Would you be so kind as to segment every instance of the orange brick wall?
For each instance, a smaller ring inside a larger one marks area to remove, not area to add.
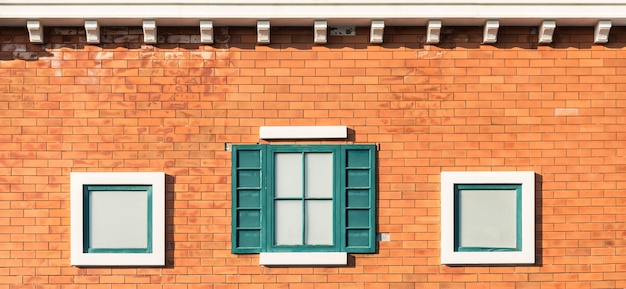
[[[141,27],[103,28],[102,45],[87,45],[82,28],[46,28],[45,45],[30,44],[25,29],[0,28],[0,289],[60,288],[91,289],[119,288],[132,289],[414,289],[508,289],[626,288],[626,28],[614,27],[607,45],[593,45],[593,27],[558,27],[553,45],[538,47],[535,27],[502,27],[495,45],[481,45],[481,27],[444,28],[441,45],[424,45],[425,27],[386,28],[384,45],[369,45],[368,28],[358,28],[356,37],[330,37],[327,45],[313,45],[311,28],[273,28],[270,46],[257,46],[254,28],[216,28],[215,45],[197,44],[200,32],[192,28],[159,28],[160,45],[143,45]],[[350,266],[343,268],[266,268],[258,265],[258,255],[231,255],[230,250],[230,152],[224,151],[224,143],[256,143],[261,125],[347,125],[351,130],[348,142],[379,143],[378,231],[389,233],[391,241],[379,243],[379,254],[355,255]],[[167,175],[167,266],[163,268],[77,268],[69,265],[69,173],[73,171],[164,171]],[[439,175],[441,171],[535,171],[540,178],[537,200],[537,264],[533,266],[453,267],[439,265]]]

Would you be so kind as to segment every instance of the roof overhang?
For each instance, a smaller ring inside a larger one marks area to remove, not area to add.
[[[331,25],[369,26],[373,20],[384,20],[385,26],[427,26],[429,21],[433,19],[441,20],[443,26],[483,26],[487,20],[498,19],[501,26],[540,26],[544,20],[556,21],[557,26],[593,26],[601,20],[610,20],[613,26],[626,26],[626,0],[620,0],[419,0],[233,0],[136,0],[132,1],[116,0],[0,0],[0,26],[26,26],[27,20],[39,20],[42,25],[55,26],[82,26],[86,20],[96,20],[100,26],[141,26],[144,19],[152,19],[160,26],[198,26],[201,20],[211,20],[214,26],[255,26],[258,20],[269,20],[273,26],[312,26],[316,20],[325,20]]]

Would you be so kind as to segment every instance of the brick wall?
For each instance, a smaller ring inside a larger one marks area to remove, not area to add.
[[[359,28],[355,37],[329,37],[328,45],[312,45],[312,30],[303,28],[273,28],[270,46],[257,46],[254,28],[216,28],[215,45],[200,45],[197,28],[159,28],[159,45],[143,45],[141,28],[103,28],[102,45],[87,45],[82,28],[47,28],[44,45],[29,44],[25,29],[0,29],[0,289],[38,288],[219,289],[357,289],[538,288],[543,289],[626,288],[626,57],[626,28],[614,27],[608,45],[593,45],[593,28],[558,27],[553,45],[538,47],[535,27],[502,27],[496,45],[481,45],[481,27],[444,28],[441,45],[424,45],[424,27],[386,28],[383,46],[369,45],[368,28]],[[231,255],[230,250],[230,152],[224,151],[224,143],[256,143],[261,125],[347,125],[351,130],[348,142],[379,143],[378,231],[389,233],[391,241],[379,243],[379,254],[355,255],[351,265],[344,268],[266,268],[258,265],[258,255]],[[69,265],[69,173],[73,171],[164,171],[167,175],[167,266],[163,268],[77,268]],[[441,266],[439,259],[439,175],[443,171],[535,171],[539,177],[537,197],[537,264],[533,266]]]

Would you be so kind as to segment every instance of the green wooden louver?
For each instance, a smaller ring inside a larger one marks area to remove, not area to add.
[[[376,251],[376,228],[375,217],[376,197],[375,199],[376,186],[375,157],[376,151],[374,145],[346,145],[342,147],[342,172],[344,176],[341,181],[342,195],[344,214],[342,221],[345,248],[343,248],[346,252],[353,253],[372,253]]]
[[[262,243],[262,232],[261,228],[262,218],[262,206],[261,208],[262,191],[264,184],[262,177],[262,169],[263,161],[262,146],[258,145],[252,145],[248,146],[237,146],[233,148],[232,184],[233,188],[233,194],[232,205],[233,211],[232,234],[233,238],[232,243],[232,249],[233,253],[257,253],[261,251]]]

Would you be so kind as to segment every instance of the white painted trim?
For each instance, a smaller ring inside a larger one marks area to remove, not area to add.
[[[530,4],[549,5],[559,4],[564,5],[570,4],[583,5],[590,5],[594,4],[603,5],[612,5],[626,3],[626,1],[620,0],[338,0],[334,1],[316,0],[214,0],[210,1],[204,0],[135,0],[131,1],[121,0],[2,0],[0,4],[27,5],[39,5],[52,4],[56,5],[69,4],[83,4],[87,5],[100,4],[112,5],[135,4],[147,5],[164,4],[179,4],[183,5],[198,4],[205,4],[208,2],[215,4],[225,4],[248,5],[254,4],[259,5],[298,4],[296,3],[326,5],[330,4],[337,5],[384,4],[440,4],[444,5],[454,3],[463,5],[470,4],[483,5],[487,4],[492,5],[500,5],[507,4],[526,5]]]
[[[210,20],[201,20],[200,23],[200,27],[201,43],[205,43],[212,44],[214,40],[214,33],[213,22]]]
[[[72,172],[70,178],[70,208],[71,212],[70,221],[70,237],[71,245],[70,264],[76,266],[165,266],[165,174],[161,172]],[[115,254],[111,253],[83,253],[83,202],[83,189],[84,185],[152,185],[152,253]]]
[[[260,44],[269,44],[270,42],[270,21],[264,20],[261,20],[257,21],[257,43]]]
[[[535,264],[535,173],[531,171],[523,171],[521,172],[441,172],[441,263],[451,265],[472,265],[477,264],[481,265],[502,264]],[[455,212],[454,205],[454,188],[455,184],[522,184],[522,251],[510,252],[454,252],[454,216]]]
[[[499,27],[500,25],[499,20],[487,20],[484,26],[483,41],[484,44],[496,43],[497,42],[497,38]]]
[[[343,266],[347,265],[347,253],[343,252],[308,252],[304,253],[296,252],[261,252],[259,260],[260,265],[269,266],[303,266],[307,265],[314,266],[327,266],[331,265],[338,266]]]
[[[156,19],[160,25],[196,25],[202,19],[212,19],[215,26],[254,26],[257,20],[270,20],[273,26],[289,25],[308,26],[313,24],[314,19],[327,19],[329,25],[356,25],[367,26],[375,19],[385,20],[385,26],[425,26],[429,19],[441,19],[444,26],[461,25],[481,25],[490,19],[499,19],[502,26],[515,25],[526,25],[539,26],[544,19],[556,20],[560,26],[592,26],[600,20],[611,20],[614,26],[626,25],[626,0],[554,0],[548,1],[534,0],[518,1],[494,0],[390,0],[343,0],[339,1],[311,0],[296,1],[292,0],[218,0],[214,1],[198,0],[137,0],[133,1],[103,0],[80,1],[76,0],[30,0],[2,0],[0,4],[0,26],[25,25],[26,20],[38,19],[45,25],[73,26],[82,24],[85,19],[97,19],[102,26],[115,25],[141,25],[141,19]]]
[[[343,139],[347,138],[347,126],[262,126],[260,129],[260,138],[263,139]]]
[[[442,22],[439,20],[429,20],[428,23],[427,28],[427,32],[426,43],[429,44],[438,44],[440,41],[440,35],[442,26]]]
[[[556,28],[556,21],[548,20],[544,20],[539,28],[538,44],[547,44],[552,43],[553,39],[553,35]]]
[[[98,24],[97,20],[85,20],[84,25],[86,33],[86,39],[87,43],[91,43],[96,44],[100,43],[100,28]]]
[[[601,43],[607,43],[608,41],[610,31],[612,24],[613,23],[609,20],[601,20],[595,25],[594,30],[594,43],[598,44]]]
[[[327,21],[323,20],[316,20],[313,25],[314,41],[315,44],[323,44],[327,43]]]
[[[154,20],[143,20],[143,24],[142,24],[144,36],[144,43],[151,44],[156,44],[158,39],[157,36],[157,28],[156,21]]]
[[[27,29],[29,34],[29,38],[30,42],[35,43],[43,43],[43,27],[40,22],[39,20],[28,20],[27,23]]]
[[[370,43],[374,44],[378,44],[383,43],[384,30],[385,24],[384,25],[384,20],[373,20],[371,24],[370,33]]]

